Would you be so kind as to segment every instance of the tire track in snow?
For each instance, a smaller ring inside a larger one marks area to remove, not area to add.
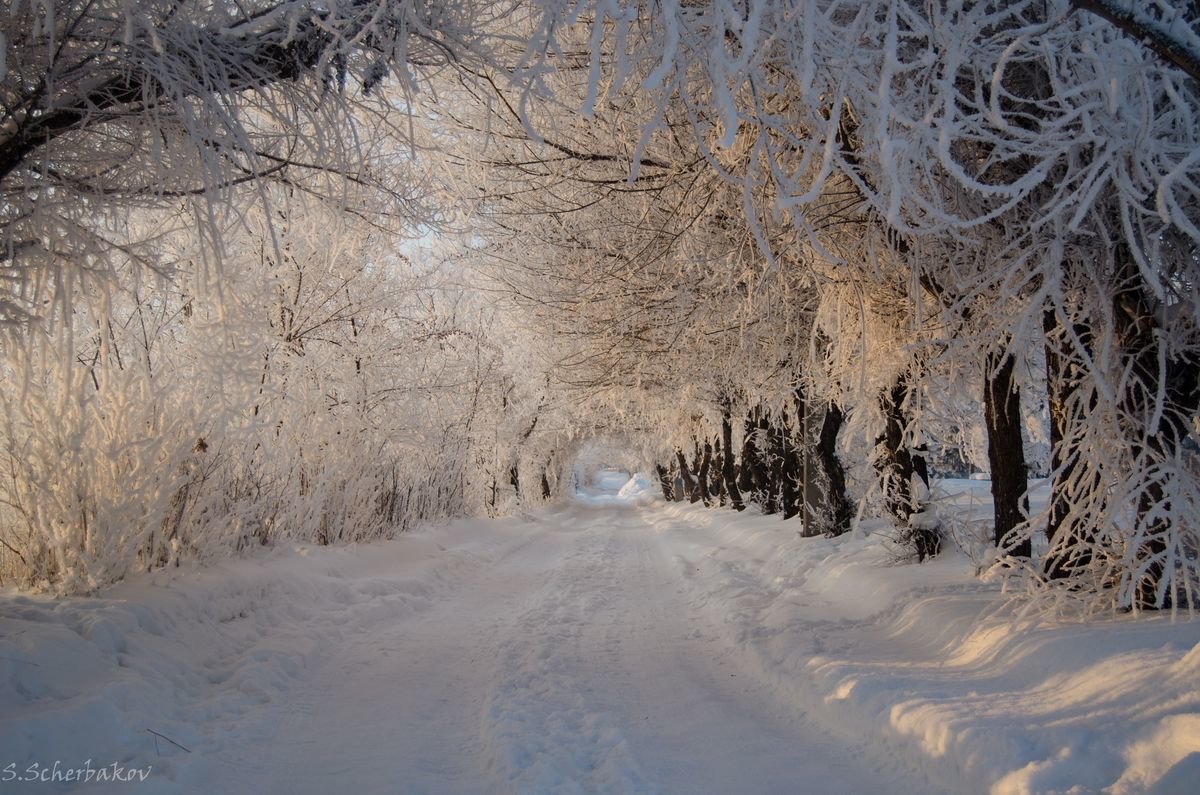
[[[337,615],[345,627],[339,647],[297,683],[290,710],[277,709],[275,736],[226,753],[233,765],[204,779],[205,791],[430,795],[507,792],[528,795],[647,793],[694,795],[708,793],[927,793],[929,788],[864,752],[862,746],[821,725],[783,688],[759,675],[738,642],[733,642],[716,605],[699,606],[679,564],[681,549],[654,524],[662,518],[647,508],[577,504],[535,516],[492,545],[487,562],[466,572],[419,613],[385,594]]]
[[[864,760],[863,746],[829,731],[757,673],[709,614],[693,608],[673,550],[665,548],[646,511],[629,508],[580,508],[564,518],[583,529],[561,567],[546,579],[504,644],[486,718],[496,770],[505,773],[508,791],[527,793],[785,793],[858,794],[869,792],[931,792],[926,781],[910,781],[890,766]]]
[[[596,522],[583,533],[577,534],[575,547],[539,589],[513,627],[500,652],[492,692],[488,701],[485,727],[495,771],[505,780],[507,789],[520,793],[608,793],[651,792],[616,721],[597,702],[587,674],[592,666],[614,655],[611,639],[596,647],[589,628],[595,617],[611,610],[614,594],[603,573],[616,564],[612,550],[600,540],[616,528]]]
[[[339,645],[293,686],[289,702],[255,720],[271,726],[268,736],[259,731],[214,753],[187,791],[279,793],[284,794],[351,792],[355,795],[442,795],[446,793],[488,793],[496,791],[482,763],[480,714],[491,680],[494,651],[513,620],[512,611],[543,571],[554,568],[566,547],[535,527],[518,530],[517,541],[490,542],[496,556],[472,568],[419,611],[368,581],[360,586],[379,594],[333,616],[314,615],[315,622],[337,621]]]

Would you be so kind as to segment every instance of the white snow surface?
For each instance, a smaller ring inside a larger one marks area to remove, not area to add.
[[[927,564],[895,566],[879,536],[800,539],[795,521],[662,502],[644,477],[601,473],[573,499],[521,519],[462,521],[359,547],[277,549],[207,568],[155,572],[86,599],[55,600],[9,592],[0,597],[0,792],[295,793],[1191,793],[1200,771],[1200,621],[1156,616],[1073,623],[1026,619],[994,586],[976,580],[970,560],[952,551]],[[151,769],[144,782],[68,782],[69,772]],[[981,484],[962,482],[960,493],[977,494]]]

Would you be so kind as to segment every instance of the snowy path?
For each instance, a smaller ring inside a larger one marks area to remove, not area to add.
[[[530,524],[528,537],[423,613],[391,615],[377,607],[331,655],[292,686],[293,698],[271,722],[277,727],[268,743],[222,749],[207,762],[203,785],[207,791],[405,793],[537,792],[817,793],[930,792],[928,781],[906,782],[905,772],[871,763],[866,748],[837,737],[778,699],[778,693],[738,667],[738,656],[688,603],[678,563],[636,507],[578,505]]]
[[[518,519],[459,521],[359,547],[283,547],[205,567],[159,570],[88,598],[64,599],[0,592],[0,793],[305,793],[343,795],[653,793],[696,795],[921,793],[1191,795],[1200,765],[1200,618],[1112,616],[1087,623],[1024,619],[952,549],[925,565],[894,566],[879,535],[803,538],[779,518],[655,502],[643,482],[625,501],[611,488]],[[63,773],[111,768],[146,772],[145,782],[73,781]],[[961,482],[942,510],[980,510],[973,482]]]

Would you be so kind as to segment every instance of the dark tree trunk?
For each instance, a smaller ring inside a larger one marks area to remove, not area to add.
[[[510,466],[509,477],[510,484],[511,484],[517,497],[520,497],[521,491],[520,486],[519,469],[518,464],[515,463]]]
[[[826,506],[829,523],[828,533],[833,536],[844,534],[850,530],[854,512],[853,507],[847,495],[845,472],[836,451],[837,438],[844,421],[844,414],[835,403],[830,402],[827,406],[823,420],[817,447],[817,453],[827,483]]]
[[[887,509],[901,524],[902,538],[912,545],[920,561],[935,556],[940,552],[941,540],[938,530],[928,526],[923,522],[913,523],[912,517],[923,510],[914,497],[912,487],[914,476],[928,489],[928,473],[924,456],[909,448],[903,441],[908,423],[903,408],[908,395],[907,375],[902,374],[891,389],[880,396],[880,401],[885,417],[885,432],[880,441],[885,447],[878,463],[883,485]]]
[[[685,456],[681,448],[677,447],[675,452],[680,474],[684,488],[684,494],[690,503],[696,502],[700,499],[699,490],[695,480],[692,475]]]
[[[792,449],[797,509],[797,513],[801,515],[802,527],[801,534],[807,536],[816,534],[812,520],[814,513],[811,503],[812,499],[810,484],[812,468],[807,465],[812,447],[807,421],[809,411],[803,385],[798,383],[793,392],[796,416]]]
[[[722,436],[723,446],[726,452],[722,464],[722,475],[725,482],[725,488],[729,496],[730,503],[734,510],[742,511],[745,507],[739,488],[735,462],[733,454],[732,437],[731,408],[726,406],[722,419]]]
[[[751,499],[757,502],[764,513],[772,513],[773,509],[769,497],[769,489],[770,477],[768,453],[759,449],[759,444],[769,442],[769,437],[763,429],[769,429],[769,421],[764,417],[761,407],[757,407],[748,414],[745,426],[745,438],[743,447],[742,470],[738,485],[742,493],[751,495]]]
[[[709,490],[714,500],[721,506],[726,505],[726,494],[723,473],[725,453],[719,438],[713,444],[713,455],[709,475]]]
[[[779,508],[785,520],[797,516],[802,506],[800,486],[801,466],[796,441],[797,435],[792,433],[789,427],[788,416],[785,411],[775,429],[777,465],[777,489]]]
[[[923,443],[911,449],[910,453],[913,471],[928,491],[930,481],[927,463],[928,446]],[[922,508],[918,504],[917,509]]]
[[[885,418],[885,431],[879,441],[885,448],[878,467],[883,481],[885,501],[888,512],[901,522],[907,524],[910,516],[920,508],[914,504],[911,485],[913,476],[917,475],[928,484],[927,473],[923,457],[914,454],[904,442],[904,436],[907,426],[907,419],[904,413],[904,404],[908,395],[907,376],[901,375],[891,389],[881,395],[880,402]]]
[[[1022,435],[1022,421],[1019,390],[1014,381],[1015,357],[995,349],[987,355],[985,368],[984,400],[989,459],[994,507],[994,542],[999,547],[1003,545],[1005,539],[1024,519],[1027,512],[1026,497],[1028,486]],[[1029,558],[1032,554],[1031,540],[1027,537],[1010,548],[1011,555]]]
[[[1123,241],[1115,247],[1117,284],[1121,287],[1112,299],[1116,330],[1129,373],[1119,404],[1132,437],[1131,452],[1136,466],[1145,474],[1138,506],[1138,526],[1145,540],[1137,553],[1139,564],[1144,569],[1135,586],[1135,606],[1142,609],[1169,608],[1173,602],[1165,567],[1168,556],[1167,540],[1172,520],[1171,504],[1166,503],[1165,479],[1151,474],[1150,469],[1158,462],[1174,458],[1190,431],[1190,426],[1200,407],[1200,362],[1194,357],[1167,357],[1162,355],[1162,339],[1156,307],[1147,291],[1132,253]],[[1160,392],[1164,398],[1161,412],[1156,409]],[[1165,359],[1165,366],[1160,371],[1160,359]]]
[[[674,486],[673,479],[668,469],[660,464],[656,464],[655,467],[659,480],[661,489],[665,500],[670,501],[674,501]]]
[[[540,400],[530,424],[520,437],[519,450],[532,435],[536,429],[540,416],[540,411],[546,400],[544,395]],[[514,490],[516,497],[520,499],[521,491],[519,472],[519,462],[513,462],[510,467],[509,476],[509,480]]]
[[[713,452],[711,444],[706,440],[704,443],[699,465],[697,469],[697,483],[701,499],[706,507],[712,505],[712,496],[709,489],[710,477],[710,470]]]

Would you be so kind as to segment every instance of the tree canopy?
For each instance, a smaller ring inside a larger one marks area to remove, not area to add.
[[[693,499],[800,515],[806,532],[847,532],[856,512],[886,514],[921,559],[949,539],[930,491],[931,474],[985,470],[992,478],[995,520],[979,537],[958,538],[984,565],[1052,598],[1096,608],[1193,607],[1197,601],[1200,495],[1196,442],[1200,381],[1200,78],[1200,11],[1191,0],[918,3],[912,0],[573,2],[269,1],[232,3],[29,0],[0,16],[0,325],[5,362],[2,575],[66,590],[94,588],[130,570],[294,535],[323,541],[387,535],[425,517],[511,510],[569,487],[572,451],[587,438],[617,439]],[[1046,504],[1030,504],[1031,482],[1048,477]]]

